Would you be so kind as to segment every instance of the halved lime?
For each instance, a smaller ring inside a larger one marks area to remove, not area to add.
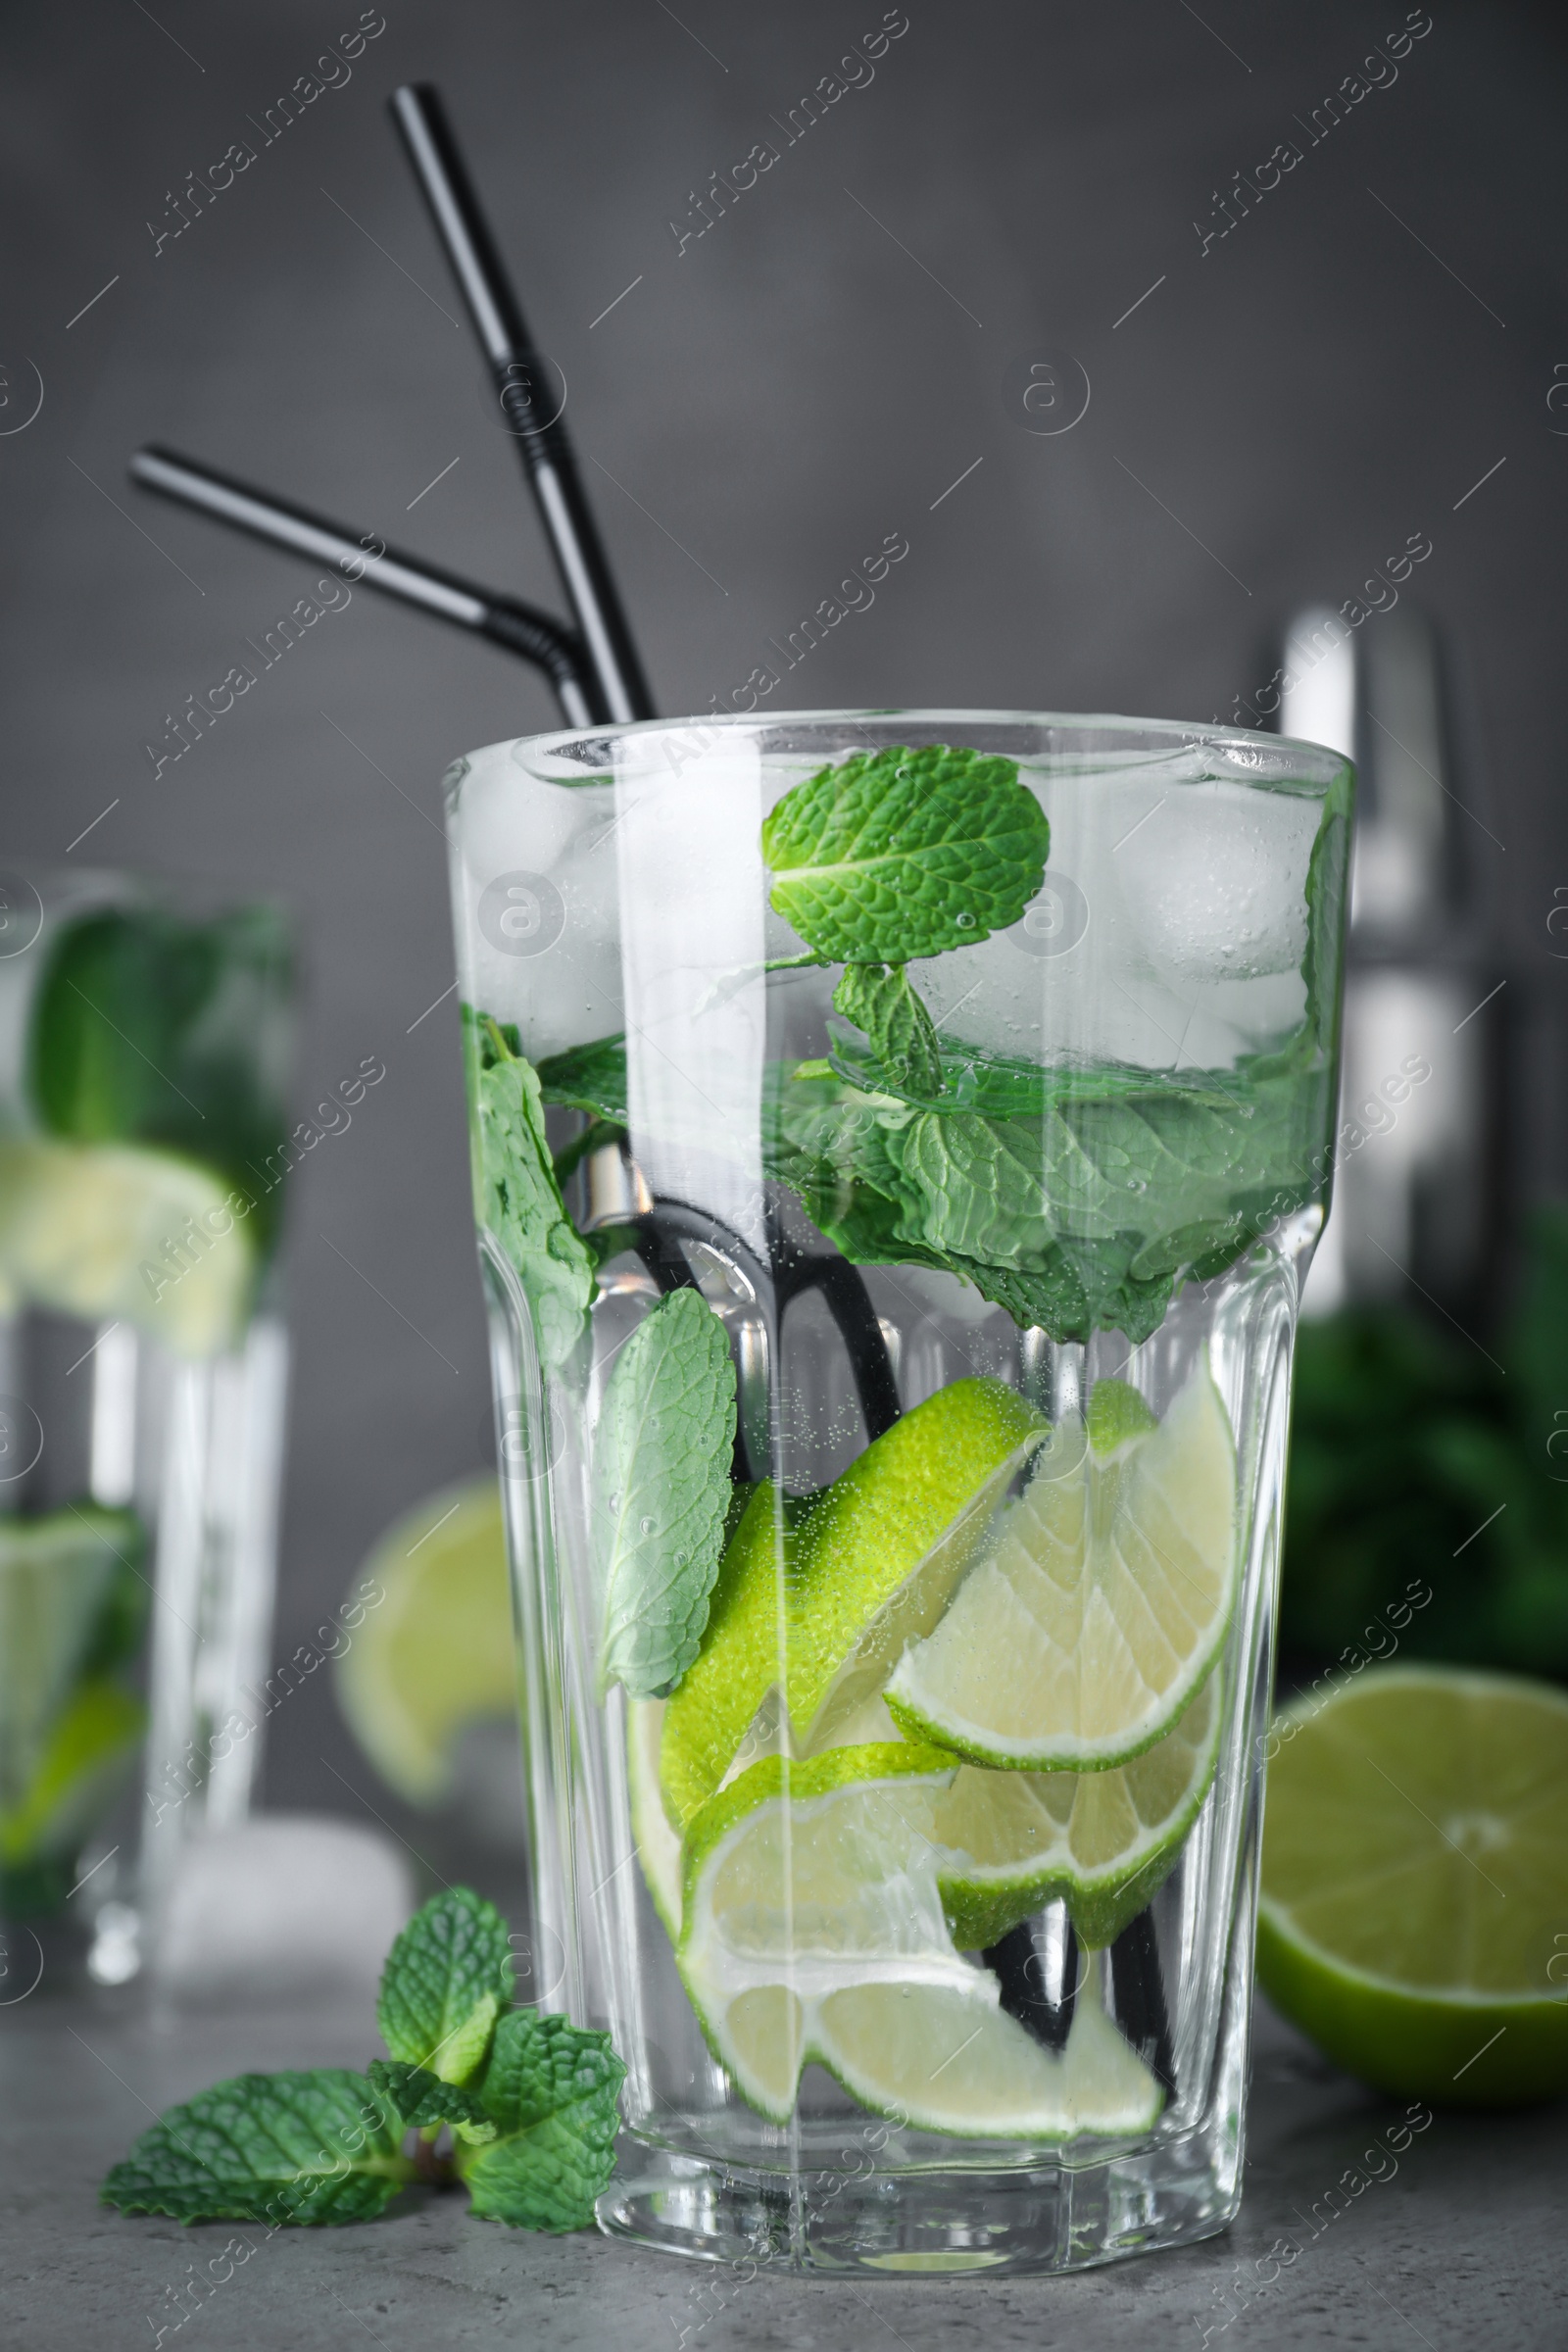
[[[499,1482],[489,1475],[433,1494],[388,1528],[365,1562],[352,1601],[362,1614],[336,1666],[338,1698],[351,1729],[377,1770],[393,1788],[416,1806],[437,1805],[455,1787],[454,1746],[460,1732],[471,1722],[514,1715],[519,1702]]]
[[[991,1769],[1098,1771],[1126,1763],[1167,1734],[1212,1667],[1228,1629],[1236,1582],[1235,1451],[1229,1420],[1205,1361],[1200,1358],[1157,1427],[1140,1427],[1124,1412],[1107,1417],[1118,1443],[1099,1453],[1081,1418],[1063,1419],[1043,1447],[1024,1494],[1001,1516],[995,1544],[964,1580],[933,1634],[906,1648],[885,1693],[894,1718],[912,1739],[930,1739]]]
[[[1257,1950],[1259,1976],[1272,2000],[1340,2064],[1380,2088],[1441,2104],[1519,2104],[1568,2092],[1568,1693],[1519,1677],[1415,1665],[1381,1667],[1320,1698],[1309,1695],[1281,1713],[1269,1764]]]
[[[804,1505],[780,1501],[771,1482],[758,1487],[727,1549],[716,1583],[701,1652],[668,1704],[663,1730],[662,1784],[672,1820],[685,1824],[717,1788],[769,1689],[782,1685],[797,1739],[810,1745],[812,1722],[872,1625],[936,1547],[951,1564],[932,1608],[935,1614],[971,1553],[944,1541],[1001,1473],[999,1494],[1045,1432],[1040,1415],[1002,1381],[987,1377],[956,1381],[906,1414],[863,1452],[837,1482]],[[884,1676],[895,1650],[872,1666],[871,1688]]]
[[[242,1332],[255,1286],[257,1258],[246,1217],[233,1215],[226,1182],[194,1161],[137,1145],[80,1144],[33,1138],[0,1140],[0,1287],[22,1301],[96,1322],[128,1321],[186,1357],[205,1357],[233,1347]]]
[[[953,1779],[953,1760],[929,1748],[888,1744],[836,1749],[799,1764],[768,1756],[746,1770],[696,1817],[685,1843],[684,1926],[677,1955],[683,1980],[710,2045],[749,2102],[775,2122],[789,2119],[804,2063],[819,2060],[860,2103],[916,2128],[981,2138],[1142,2132],[1159,2111],[1160,2089],[1090,1997],[1062,2054],[1046,2050],[1001,2007],[998,1979],[960,1958],[946,1925],[936,1879],[931,1807]]]
[[[1216,1767],[1223,1714],[1220,1676],[1210,1674],[1166,1736],[1124,1767],[1085,1774],[996,1772],[965,1765],[933,1807],[933,1835],[949,1851],[939,1869],[939,1884],[955,1941],[963,1949],[985,1949],[1051,1899],[1064,1898],[1081,1943],[1092,1949],[1108,1946],[1163,1884],[1204,1802]]]

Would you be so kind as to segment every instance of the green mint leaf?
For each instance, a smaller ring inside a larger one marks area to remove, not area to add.
[[[367,2077],[340,2069],[244,2076],[219,2084],[161,2116],[104,2180],[100,2199],[127,2213],[160,2213],[187,2223],[216,2219],[304,2225],[338,2224],[373,2218],[417,2173],[401,2151],[404,2126],[387,2112]]]
[[[1221,1273],[1276,1216],[1290,1213],[1324,1191],[1315,1157],[1328,1125],[1327,1072],[1321,1057],[1282,1054],[1228,1073],[1155,1074],[1108,1069],[1049,1070],[944,1054],[945,1093],[929,1106],[880,1091],[876,1067],[848,1063],[837,1053],[828,1076],[777,1075],[764,1100],[764,1163],[769,1175],[790,1185],[818,1228],[855,1263],[906,1262],[953,1271],[1026,1325],[1042,1326],[1054,1341],[1085,1340],[1094,1329],[1119,1329],[1138,1342],[1156,1327],[1178,1282]]]
[[[443,2082],[466,2086],[481,2071],[498,2017],[511,1999],[513,1977],[508,1928],[495,1907],[468,1888],[458,1887],[430,1900],[396,1938],[383,1969],[377,2010],[377,2022],[392,2058],[430,2072]]]
[[[581,1334],[595,1289],[593,1257],[566,1216],[547,1139],[539,1077],[528,1059],[512,1054],[498,1026],[486,1023],[493,1060],[475,1073],[481,1160],[479,1221],[496,1239],[518,1277],[534,1317],[540,1355],[548,1368],[564,1362]]]
[[[1048,821],[1012,760],[960,748],[930,746],[915,750],[895,747],[827,766],[784,795],[762,825],[762,852],[774,877],[770,903],[815,953],[832,960],[896,962],[973,945],[1018,920],[1042,884],[1050,838]]]
[[[622,1348],[606,1393],[594,1453],[594,1526],[604,1611],[600,1673],[602,1691],[618,1680],[632,1696],[667,1695],[697,1656],[721,1553],[736,1419],[735,1381],[724,1328],[698,1292],[684,1288],[662,1298]]]
[[[938,1036],[925,1004],[912,988],[904,965],[849,963],[832,995],[835,1009],[865,1033],[880,1070],[895,1090],[928,1098],[941,1094],[944,1083]]]
[[[474,2144],[485,2144],[497,2136],[497,2125],[487,2117],[479,2098],[473,2091],[446,2082],[422,2068],[400,2061],[373,2060],[367,2070],[369,2083],[406,2130],[450,2126],[456,2138]]]
[[[498,2138],[485,2148],[456,2150],[456,2168],[469,2188],[474,2214],[517,2227],[558,2232],[592,2227],[595,2201],[612,2178],[618,2120],[615,2097],[626,2071],[606,2034],[577,2029],[564,2017],[514,2008],[501,2021],[481,2091],[485,2111],[497,2127]]]
[[[198,921],[158,906],[102,907],[60,926],[32,1005],[25,1084],[42,1125],[52,1134],[80,1143],[131,1143],[171,1150],[218,1173],[252,1201],[246,1227],[264,1256],[275,1235],[282,1193],[266,1170],[285,1142],[280,1057],[292,961],[286,924],[277,909],[260,905]]]
[[[536,1066],[544,1103],[580,1110],[622,1129],[629,1123],[625,1039],[622,1033],[543,1057]]]

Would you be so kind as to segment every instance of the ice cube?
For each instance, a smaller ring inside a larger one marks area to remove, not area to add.
[[[1298,967],[1306,943],[1305,874],[1321,809],[1314,799],[1211,780],[1171,790],[1122,841],[1115,854],[1121,894],[1144,950],[1162,977],[1200,983],[1260,978]]]
[[[326,1988],[370,2002],[387,1947],[414,1909],[414,1889],[407,1860],[387,1837],[367,1825],[317,1815],[270,1815],[190,1838],[181,1851],[167,1900],[156,1961],[162,1989],[185,2000],[228,1998],[272,2003],[319,1996]]]
[[[553,787],[523,773],[503,745],[475,757],[464,781],[457,820],[462,847],[460,929],[466,990],[473,1004],[500,1021],[517,1023],[525,1050],[535,1059],[620,1029],[624,1023],[618,941],[617,867],[613,802],[608,789]]]

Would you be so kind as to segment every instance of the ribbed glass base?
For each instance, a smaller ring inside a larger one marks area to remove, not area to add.
[[[1103,2160],[990,2171],[965,2167],[878,2174],[759,2173],[652,2150],[640,2171],[633,2156],[598,2204],[598,2221],[607,2235],[730,2268],[739,2281],[765,2270],[888,2276],[981,2272],[1014,2276],[1074,2271],[1200,2239],[1225,2229],[1241,2202],[1235,2132],[1213,2133],[1200,2129],[1179,2138]]]

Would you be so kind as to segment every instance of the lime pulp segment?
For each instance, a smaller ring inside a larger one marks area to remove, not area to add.
[[[1167,1735],[1125,1766],[1085,1774],[995,1772],[965,1765],[934,1805],[932,1835],[947,1849],[938,1878],[948,1918],[960,1949],[984,1949],[1053,1899],[1064,1899],[1081,1943],[1092,1949],[1106,1947],[1152,1899],[1173,1866],[1209,1790],[1217,1760],[1223,1717],[1221,1678],[1210,1674]]]

